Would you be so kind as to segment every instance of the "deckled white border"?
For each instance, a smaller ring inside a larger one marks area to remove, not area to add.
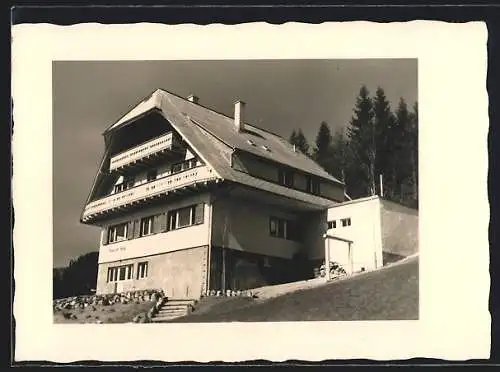
[[[170,26],[151,24],[121,25],[82,24],[73,26],[19,25],[13,27],[12,62],[14,110],[13,152],[14,156],[13,192],[15,213],[14,244],[16,289],[14,307],[16,322],[16,360],[46,360],[64,362],[82,360],[127,361],[141,359],[172,361],[237,361],[257,359],[280,361],[291,359],[314,361],[329,359],[367,358],[381,360],[426,357],[460,360],[490,357],[490,319],[488,311],[489,277],[487,175],[487,134],[488,128],[486,78],[486,54],[487,30],[483,23],[450,24],[426,21],[380,24],[368,22],[325,23],[318,25],[291,23],[280,25],[257,23],[233,26],[217,25],[202,26],[192,25]],[[264,323],[140,325],[52,325],[51,295],[52,239],[52,60],[273,59],[316,58],[409,58],[419,59],[420,160],[420,289],[420,321]]]

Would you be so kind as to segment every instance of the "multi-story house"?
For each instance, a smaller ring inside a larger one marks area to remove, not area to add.
[[[234,117],[229,117],[199,104],[197,97],[191,96],[186,99],[165,91],[159,88],[104,132],[105,151],[81,217],[81,222],[101,227],[97,294],[139,289],[163,288],[169,296],[195,298],[208,289],[243,289],[297,279],[304,275],[301,271],[304,263],[315,263],[325,258],[325,237],[328,208],[345,201],[344,184],[334,177],[280,136],[245,122],[245,103],[238,100],[234,105]]]

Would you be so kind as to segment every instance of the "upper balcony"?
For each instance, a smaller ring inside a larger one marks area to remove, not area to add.
[[[160,136],[112,156],[110,160],[110,165],[109,170],[121,172],[131,168],[143,165],[147,165],[154,161],[166,158],[167,157],[178,156],[184,150],[179,137],[172,132]]]
[[[116,212],[122,212],[134,207],[153,201],[172,193],[176,193],[197,192],[202,187],[207,185],[211,181],[216,181],[217,177],[215,173],[210,167],[203,165],[160,178],[105,197],[91,202],[86,205],[82,215],[82,222],[88,222],[97,218],[108,216]]]

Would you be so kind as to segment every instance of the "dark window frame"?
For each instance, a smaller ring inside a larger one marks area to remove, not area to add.
[[[204,203],[197,203],[197,204],[186,206],[187,207],[178,208],[174,210],[168,211],[167,216],[167,231],[173,231],[198,225],[203,224],[205,220],[204,213],[203,214],[203,219],[197,222],[196,210],[198,205],[202,204],[204,209]],[[189,223],[185,225],[179,225],[179,213],[188,210],[190,214],[189,219]]]
[[[152,216],[148,216],[141,218],[140,223],[140,228],[139,237],[148,236],[154,234],[155,229],[154,228],[155,219],[155,215],[150,215]],[[149,232],[144,232],[146,224],[149,226]]]
[[[285,168],[280,168],[278,171],[278,180],[279,184],[288,187],[293,188],[294,186],[294,177],[295,173],[293,170]]]
[[[137,265],[137,280],[144,279],[148,277],[149,263],[148,261],[143,261],[145,262],[139,262]]]
[[[352,222],[350,217],[346,218],[341,219],[342,227],[346,227],[351,226]]]
[[[337,228],[337,221],[335,220],[331,221],[328,221],[328,229],[333,229]]]
[[[299,237],[296,230],[299,227],[295,225],[299,223],[298,222],[290,219],[282,218],[274,216],[269,216],[269,235],[273,237],[298,242],[300,241]]]
[[[108,267],[107,277],[107,281],[108,283],[113,282],[118,282],[122,281],[133,280],[134,275],[133,277],[134,265],[132,264],[128,264],[126,265],[122,265],[118,266]],[[123,273],[123,280],[122,277],[122,271]]]
[[[128,222],[123,222],[121,223],[109,226],[107,232],[107,240],[108,244],[113,243],[119,242],[127,240],[128,232]],[[124,227],[124,233],[122,238],[118,239],[117,234],[116,232],[118,227]]]

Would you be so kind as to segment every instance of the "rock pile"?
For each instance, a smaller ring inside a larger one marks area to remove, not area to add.
[[[163,290],[149,289],[151,290],[141,290],[124,292],[115,294],[89,295],[75,296],[62,299],[57,299],[53,301],[53,310],[68,310],[81,308],[82,309],[92,305],[94,310],[96,305],[102,305],[106,306],[118,303],[126,304],[129,303],[140,303],[152,301],[157,301],[165,296]]]
[[[347,275],[347,273],[343,267],[338,263],[334,261],[330,262],[330,274],[332,279],[333,279]],[[319,267],[314,268],[314,277],[316,278],[321,277],[325,277],[326,275],[326,270],[325,263],[323,260],[323,264]]]
[[[253,297],[254,295],[252,291],[250,290],[228,290],[224,291],[220,290],[209,290],[211,291],[206,291],[202,293],[202,297]]]

